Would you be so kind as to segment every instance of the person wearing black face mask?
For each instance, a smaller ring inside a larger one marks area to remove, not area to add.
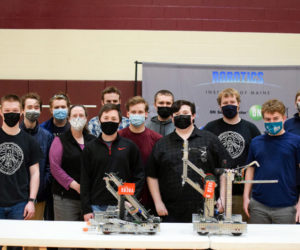
[[[172,111],[171,107],[173,103],[174,99],[173,95],[170,91],[166,90],[160,90],[155,94],[154,99],[154,107],[156,108],[157,112],[157,116],[152,117],[152,118],[145,123],[146,127],[164,136],[173,132],[175,128],[173,123],[172,120]]]
[[[157,214],[162,217],[164,222],[192,222],[192,214],[197,212],[203,208],[203,196],[188,185],[182,186],[182,177],[183,166],[182,157],[183,141],[188,139],[190,149],[189,160],[206,173],[214,173],[214,168],[221,168],[223,160],[229,160],[230,157],[216,136],[206,131],[200,130],[194,125],[195,113],[195,104],[185,100],[178,100],[172,105],[173,115],[173,119],[175,126],[175,131],[159,140],[154,146],[153,150],[149,158],[147,168],[147,180],[150,192],[154,201]],[[219,212],[223,211],[225,194],[224,179],[222,176],[221,183],[220,198],[218,202]],[[189,175],[194,181],[203,184],[202,180],[193,170]]]
[[[121,91],[115,87],[111,86],[109,86],[102,91],[101,96],[101,104],[102,106],[106,104],[115,104],[119,110],[120,112],[121,110]],[[98,116],[94,116],[96,117],[91,118],[88,124],[88,128],[90,131],[90,133],[97,137],[101,134],[102,130],[102,127],[100,122]],[[129,120],[128,118],[123,116],[120,123],[119,122],[118,130],[120,130],[129,126],[130,124]]]
[[[223,117],[219,119],[209,122],[204,128],[204,130],[208,130],[217,136],[229,153],[232,159],[232,163],[233,167],[242,166],[246,164],[246,162],[250,144],[252,139],[260,134],[260,132],[254,124],[250,122],[240,118],[239,114],[240,104],[240,95],[238,91],[232,88],[227,88],[220,92],[217,99],[219,105],[223,115]],[[232,210],[233,214],[243,214],[243,220],[247,220],[247,217],[243,210],[243,191],[244,185],[233,185],[233,203]]]
[[[33,137],[39,144],[43,154],[43,156],[39,163],[40,177],[40,182],[39,189],[37,197],[37,202],[35,205],[36,212],[34,217],[31,219],[40,220],[44,220],[44,211],[47,199],[52,195],[50,190],[51,182],[52,178],[50,173],[49,160],[48,156],[50,147],[54,136],[44,128],[40,127],[38,120],[41,112],[42,103],[41,99],[39,95],[35,93],[28,93],[22,97],[22,104],[24,116],[24,121],[20,123],[20,128],[27,133]]]
[[[37,196],[39,184],[39,160],[41,159],[42,155],[39,145],[32,137],[19,128],[19,122],[21,111],[21,101],[19,97],[11,94],[1,98],[1,116],[3,120],[3,124],[0,130],[0,150],[1,154],[0,173],[0,219],[12,219],[27,220],[33,217],[35,213],[35,208],[34,204]],[[16,247],[6,247],[9,249],[16,249]],[[22,249],[20,246],[18,249]]]
[[[106,185],[103,179],[105,177],[105,173],[115,172],[125,182],[136,183],[136,189],[135,196],[139,197],[143,187],[145,175],[140,153],[138,147],[131,141],[118,135],[117,131],[121,120],[121,113],[117,106],[113,104],[105,104],[101,109],[99,113],[99,121],[101,122],[102,132],[97,139],[91,142],[84,148],[82,156],[81,180],[81,188],[80,193],[84,218],[85,222],[94,217],[93,216],[93,212],[106,210],[109,205],[116,205],[117,201],[113,195],[106,189]]]

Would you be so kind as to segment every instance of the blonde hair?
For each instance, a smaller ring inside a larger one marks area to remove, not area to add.
[[[217,101],[219,105],[221,105],[221,101],[223,97],[235,96],[237,100],[238,103],[240,103],[240,95],[238,91],[236,89],[232,88],[227,88],[223,90],[218,94],[218,96]]]

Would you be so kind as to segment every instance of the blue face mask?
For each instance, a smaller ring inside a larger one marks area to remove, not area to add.
[[[135,127],[139,127],[141,125],[145,122],[145,116],[143,115],[132,114],[134,115],[130,115],[129,118],[130,123]]]
[[[58,120],[63,120],[67,118],[67,109],[63,109],[59,108],[60,109],[54,109],[53,112],[53,117]]]
[[[264,123],[265,125],[266,130],[269,134],[274,135],[278,134],[282,129],[283,127],[283,123],[281,120],[280,122],[276,122]]]

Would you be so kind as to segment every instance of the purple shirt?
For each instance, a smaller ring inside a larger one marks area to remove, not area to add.
[[[70,186],[71,183],[74,179],[67,174],[62,168],[61,165],[63,153],[63,146],[59,137],[55,137],[50,148],[49,155],[50,166],[50,170],[52,175],[60,185],[64,187],[67,190],[69,190]],[[82,149],[84,148],[84,144],[79,144],[80,148]]]

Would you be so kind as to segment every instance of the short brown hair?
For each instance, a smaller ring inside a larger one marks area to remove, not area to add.
[[[172,110],[172,114],[173,114],[179,111],[183,105],[186,105],[190,107],[192,115],[194,115],[196,113],[196,109],[195,104],[186,100],[178,100],[174,102],[171,108]]]
[[[14,94],[8,94],[6,95],[1,98],[1,106],[2,108],[2,104],[6,101],[11,102],[19,102],[20,106],[20,108],[22,108],[21,101],[21,99],[19,98],[20,97]]]
[[[111,93],[115,93],[119,95],[119,100],[121,97],[121,91],[115,87],[114,86],[110,86],[106,88],[101,92],[101,98],[103,102],[104,100],[104,95],[107,94]]]
[[[121,123],[122,119],[122,115],[121,112],[118,107],[117,105],[109,103],[110,104],[104,104],[101,108],[98,115],[99,122],[101,119],[102,115],[104,112],[108,112],[112,110],[114,110],[118,111],[119,120]]]
[[[135,96],[131,98],[126,102],[126,108],[128,112],[130,108],[130,107],[135,105],[138,104],[142,103],[145,104],[145,112],[148,112],[149,108],[147,101],[142,97],[140,96]]]
[[[168,90],[162,89],[164,90],[160,90],[157,92],[156,93],[154,96],[154,103],[156,103],[157,96],[160,95],[170,96],[172,97],[172,101],[174,101],[174,96],[172,92]]]
[[[240,103],[240,95],[238,91],[236,89],[232,88],[227,88],[223,90],[218,94],[218,96],[217,101],[219,105],[221,105],[221,101],[223,97],[235,96],[237,100],[238,103]]]
[[[21,100],[22,102],[22,106],[23,110],[25,107],[25,103],[27,99],[34,99],[38,101],[40,108],[41,110],[42,108],[42,102],[41,98],[37,93],[31,92],[29,93],[28,93],[22,96]]]
[[[262,105],[262,114],[263,118],[265,113],[270,113],[272,114],[276,112],[280,113],[283,117],[285,114],[285,109],[286,109],[284,104],[280,101],[276,99],[272,99],[267,101]]]
[[[300,95],[300,89],[296,94],[295,99],[295,103],[297,100],[297,99]]]
[[[70,108],[71,104],[70,98],[69,97],[66,93],[62,92],[59,92],[55,94],[50,98],[49,103],[51,109],[54,100],[65,100],[67,104],[67,107]]]

